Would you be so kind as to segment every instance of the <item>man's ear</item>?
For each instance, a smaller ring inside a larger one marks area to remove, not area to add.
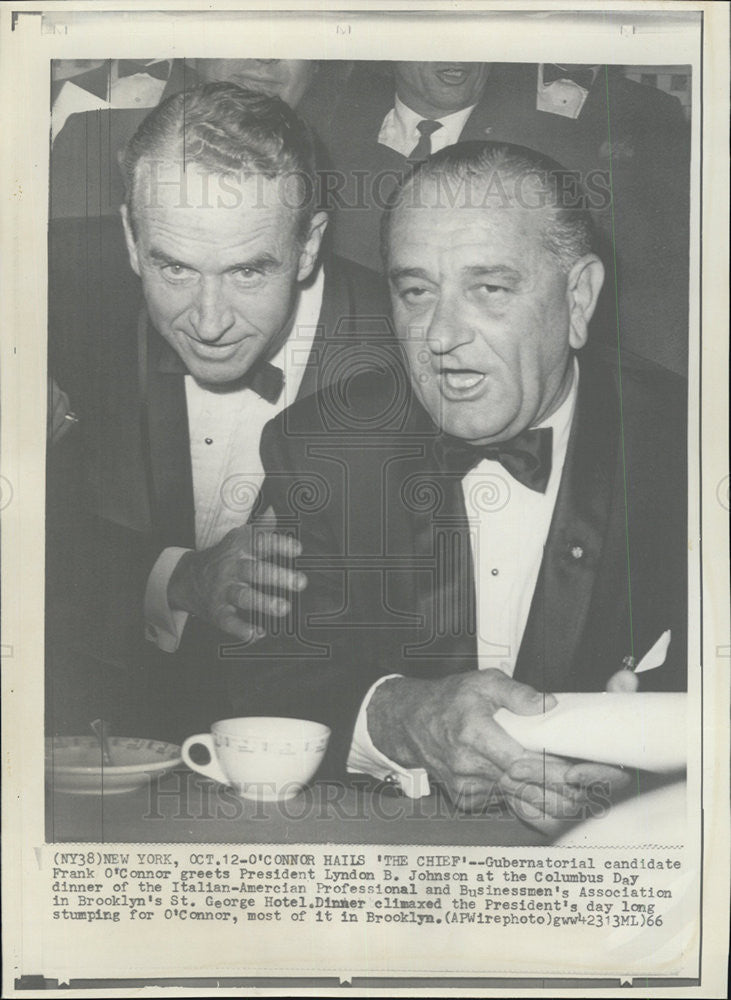
[[[594,254],[588,254],[576,261],[570,270],[567,281],[567,294],[570,321],[569,340],[570,346],[576,350],[584,347],[588,339],[588,326],[595,309],[604,280],[605,272],[601,260]]]
[[[123,204],[120,209],[127,249],[132,270],[140,277],[140,271],[137,245],[133,231],[129,210],[127,205]]]
[[[310,222],[307,235],[300,253],[297,280],[301,282],[307,279],[314,269],[328,222],[328,215],[324,211],[315,214]]]

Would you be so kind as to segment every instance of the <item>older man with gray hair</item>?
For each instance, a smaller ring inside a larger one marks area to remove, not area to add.
[[[551,709],[554,691],[636,690],[638,678],[629,670],[653,647],[665,664],[650,676],[649,685],[671,690],[685,686],[686,632],[685,390],[682,382],[629,357],[607,356],[588,347],[589,326],[604,276],[582,192],[558,164],[524,147],[478,141],[447,147],[416,168],[399,188],[384,222],[384,262],[390,285],[395,329],[406,358],[406,370],[366,374],[338,394],[326,391],[279,414],[263,434],[264,502],[296,528],[310,582],[296,602],[292,646],[279,642],[277,658],[232,665],[234,709],[314,718],[333,727],[328,768],[361,771],[395,782],[409,795],[421,795],[433,780],[463,807],[483,809],[497,795],[530,822],[575,814],[593,782],[621,785],[627,778],[618,768],[526,752],[493,718],[500,707],[527,716]],[[292,504],[292,486],[306,475],[328,483],[321,503],[306,511]]]
[[[63,660],[72,675],[63,681],[61,668],[51,670],[56,692],[84,690],[69,714],[109,714],[111,724],[141,727],[142,707],[159,690],[158,709],[178,716],[175,726],[153,715],[150,731],[177,735],[213,714],[219,675],[201,676],[195,636],[209,627],[245,641],[258,638],[257,615],[282,616],[288,609],[288,595],[304,586],[305,577],[280,564],[299,550],[296,543],[266,520],[256,539],[247,522],[263,476],[258,447],[263,426],[278,412],[345,371],[356,371],[365,364],[359,329],[383,328],[386,306],[377,280],[364,269],[329,258],[323,265],[319,253],[329,217],[317,207],[313,143],[307,127],[282,100],[222,82],[175,95],[147,115],[120,158],[127,192],[120,219],[57,220],[50,231],[50,365],[72,401],[77,422],[52,455],[53,466],[74,455],[63,475],[51,476],[49,537],[50,615],[59,628],[50,630],[49,659],[58,658],[65,643],[76,650]],[[77,497],[64,501],[62,479]],[[65,712],[54,712],[59,727]]]

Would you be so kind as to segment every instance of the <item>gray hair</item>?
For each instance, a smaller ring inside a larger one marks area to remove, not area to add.
[[[173,95],[150,112],[120,154],[119,158],[132,225],[137,166],[143,158],[163,158],[179,148],[181,160],[187,164],[194,163],[213,173],[243,172],[261,175],[268,179],[296,176],[304,190],[299,206],[301,233],[306,231],[315,209],[316,175],[313,141],[309,129],[287,104],[278,98],[247,90],[231,82],[209,84]]]
[[[397,208],[405,204],[418,204],[418,188],[425,179],[435,179],[447,203],[456,207],[455,191],[448,186],[453,183],[466,190],[469,185],[486,186],[502,200],[504,206],[518,204],[528,208],[549,209],[543,232],[543,242],[546,250],[555,257],[562,271],[567,273],[578,259],[595,251],[595,228],[578,175],[568,170],[552,159],[529,148],[506,143],[472,141],[458,143],[443,149],[416,166],[404,177],[392,196],[383,216],[381,230],[381,248],[383,259],[387,260],[392,217]],[[510,182],[510,194],[506,190],[503,181]],[[522,199],[528,193],[532,196],[530,201]],[[473,203],[470,207],[481,207]]]

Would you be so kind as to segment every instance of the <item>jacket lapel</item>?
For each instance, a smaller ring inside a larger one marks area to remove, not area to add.
[[[329,343],[337,331],[339,321],[344,317],[352,316],[354,312],[352,291],[346,279],[344,269],[339,268],[336,259],[328,260],[324,276],[323,298],[316,332],[297,395],[298,400],[310,396],[332,380],[328,376],[328,367],[322,363]]]
[[[163,546],[174,545],[195,546],[195,523],[190,448],[184,378],[185,369],[175,352],[152,330],[145,312],[141,318],[139,332],[140,358],[141,429],[143,436],[143,454],[149,458],[147,476],[152,503],[153,528]]]
[[[577,403],[560,487],[527,625],[516,665],[515,678],[543,690],[564,690],[571,686],[577,649],[586,623],[598,573],[603,566],[609,518],[615,489],[619,436],[619,401],[613,386],[595,375],[590,364],[582,364]]]
[[[392,463],[387,476],[386,534],[389,558],[395,555],[404,568],[390,573],[389,607],[416,610],[412,640],[402,642],[403,655],[411,661],[410,671],[425,676],[440,676],[476,668],[476,607],[470,533],[460,478],[438,470],[433,448],[437,430],[412,394],[412,409],[404,437],[403,454]]]
[[[324,264],[324,282],[322,302],[316,331],[297,395],[298,401],[338,381],[347,379],[374,366],[395,368],[402,363],[401,351],[394,337],[388,316],[388,306],[376,277],[364,271],[350,268],[335,256],[329,256]]]

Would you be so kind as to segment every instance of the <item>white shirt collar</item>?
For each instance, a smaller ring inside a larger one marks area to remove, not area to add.
[[[396,95],[394,105],[395,118],[407,134],[415,133],[418,141],[418,132],[416,127],[418,123],[424,120],[424,116],[418,114],[409,107]],[[473,105],[434,119],[442,124],[442,131],[452,134],[460,134],[475,105]]]
[[[424,116],[419,115],[406,105],[399,97],[395,96],[394,106],[384,118],[377,141],[407,156],[419,142],[420,134],[417,128],[418,123],[424,120]],[[459,141],[461,133],[475,105],[473,105],[433,120],[439,121],[442,127],[431,136],[431,149],[435,152]]]
[[[285,406],[290,405],[295,400],[301,384],[305,369],[316,333],[322,306],[324,287],[324,267],[320,266],[314,282],[300,291],[295,315],[290,334],[274,357],[270,359],[272,365],[281,368],[284,374],[284,384],[283,397]]]

